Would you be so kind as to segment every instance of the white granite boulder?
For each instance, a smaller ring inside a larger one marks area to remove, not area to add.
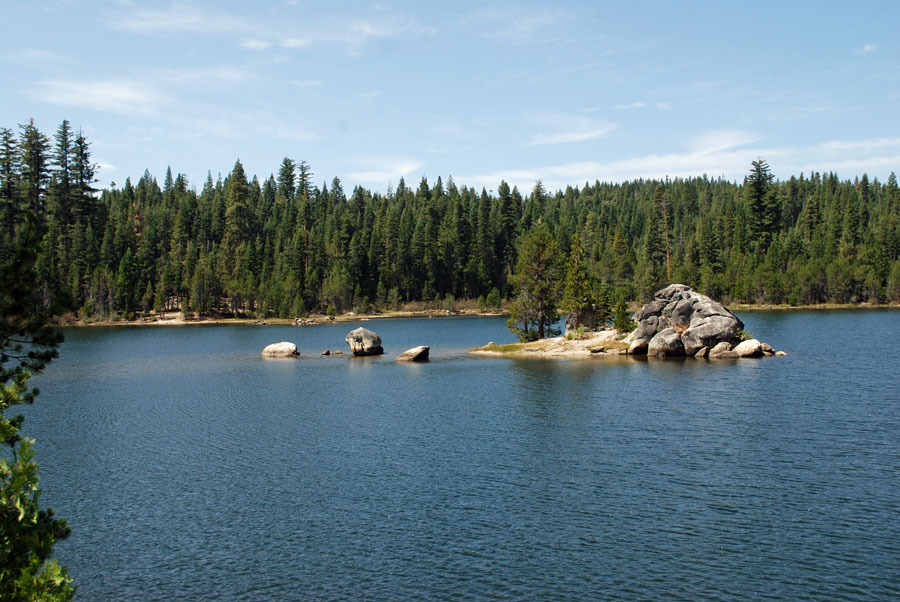
[[[421,362],[428,361],[430,346],[417,346],[401,353],[396,359],[396,361],[402,361]]]
[[[261,356],[265,358],[294,358],[299,356],[299,352],[296,345],[290,342],[280,342],[268,345],[261,351]]]
[[[355,356],[364,356],[379,355],[384,353],[381,338],[377,334],[370,330],[361,327],[349,332],[345,339]]]

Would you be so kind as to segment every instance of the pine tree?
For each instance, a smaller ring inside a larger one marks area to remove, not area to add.
[[[565,281],[564,294],[559,308],[569,314],[566,323],[566,331],[581,327],[593,330],[597,328],[597,320],[595,312],[596,301],[591,281],[585,265],[584,256],[580,235],[574,234],[572,240]]]
[[[766,251],[776,229],[778,216],[777,211],[778,206],[774,188],[771,185],[774,178],[766,161],[762,159],[758,159],[751,162],[750,174],[746,180],[745,188],[748,207],[750,214],[750,223],[751,231],[757,239],[761,252]]]
[[[45,310],[39,300],[40,283],[35,267],[42,234],[32,215],[27,215],[15,241],[5,246],[7,251],[0,256],[0,386],[0,443],[8,450],[0,456],[0,600],[71,600],[74,594],[69,576],[50,556],[55,542],[68,536],[70,531],[65,521],[55,517],[53,509],[40,509],[39,468],[34,459],[33,441],[19,434],[24,419],[21,415],[9,418],[4,413],[13,406],[33,402],[40,391],[28,387],[30,374],[41,371],[55,356],[62,337],[46,325],[52,307]],[[0,232],[0,239],[6,239],[6,232]]]
[[[510,307],[510,317],[507,322],[507,327],[523,341],[533,340],[559,334],[559,330],[551,326],[558,321],[557,306],[559,302],[564,268],[563,258],[558,248],[558,244],[545,223],[539,222],[524,238],[522,242],[515,273],[510,279],[517,296]]]

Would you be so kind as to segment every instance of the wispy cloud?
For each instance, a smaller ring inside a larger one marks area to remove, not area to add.
[[[565,15],[562,11],[554,9],[534,9],[526,7],[511,7],[501,8],[496,7],[479,10],[462,18],[463,23],[467,25],[474,25],[482,27],[484,37],[495,39],[516,44],[537,43],[552,40],[558,35],[558,25]]]
[[[142,34],[191,33],[198,34],[224,34],[247,31],[250,27],[247,19],[219,11],[198,9],[198,8],[175,4],[165,10],[142,10],[120,14],[109,21],[109,26],[118,30]]]
[[[819,149],[826,150],[844,151],[849,150],[871,150],[895,147],[900,148],[900,138],[896,137],[892,138],[880,138],[857,140],[835,140],[826,142],[818,145]]]
[[[401,177],[406,178],[422,169],[423,163],[417,159],[406,157],[370,157],[357,160],[362,169],[350,173],[351,178],[355,181],[378,188],[382,188],[385,184],[398,181]]]
[[[857,51],[861,54],[867,54],[876,53],[879,49],[878,44],[874,43],[866,43]]]
[[[612,107],[616,110],[627,110],[644,108],[647,105],[643,102],[637,101],[639,102],[633,102],[629,104],[623,104],[615,105]]]
[[[525,146],[531,146],[566,143],[584,141],[604,137],[617,128],[619,124],[600,119],[591,118],[583,115],[578,115],[555,113],[540,113],[530,116],[530,122],[540,130],[531,137]]]
[[[284,39],[279,42],[279,46],[283,48],[298,48],[307,46],[311,44],[311,40],[307,38],[290,37]]]
[[[103,112],[110,112],[122,114],[147,113],[155,112],[171,100],[155,86],[138,81],[113,79],[92,81],[55,79],[38,81],[31,91],[31,95],[38,100],[56,105],[81,107]]]
[[[243,39],[239,44],[240,46],[246,49],[258,51],[267,49],[271,47],[272,43],[268,41],[254,38]]]
[[[660,102],[656,102],[655,107],[659,110],[667,110],[671,108],[670,103],[662,101],[658,101]]]
[[[352,22],[348,28],[343,29],[338,25],[335,33],[329,36],[329,40],[338,40],[344,44],[352,54],[358,54],[367,46],[373,42],[384,40],[413,38],[432,37],[438,33],[436,27],[422,23],[415,18],[399,15],[388,15],[370,19],[363,19]]]
[[[225,66],[213,67],[206,69],[183,69],[185,68],[162,70],[157,73],[161,80],[177,84],[211,85],[218,84],[241,84],[255,79],[255,75],[249,71],[232,66]]]
[[[373,99],[380,95],[380,91],[366,91],[358,93],[358,95],[361,99],[368,100]]]
[[[702,135],[683,152],[652,154],[605,162],[587,161],[544,166],[527,169],[498,170],[488,173],[461,177],[460,180],[478,186],[492,187],[502,180],[525,189],[539,179],[551,190],[598,180],[614,182],[643,178],[696,177],[703,175],[741,181],[748,172],[750,161],[758,157],[766,158],[777,176],[787,177],[801,173],[832,171],[848,175],[859,175],[866,173],[885,176],[900,164],[900,138],[885,138],[833,141],[799,147],[742,147],[752,141],[762,139],[749,132],[735,131],[713,131]]]
[[[693,140],[691,145],[691,149],[694,154],[700,155],[704,155],[728,149],[740,147],[757,141],[762,138],[759,134],[746,130],[712,130],[700,135]]]
[[[300,87],[317,87],[322,85],[322,82],[318,80],[292,80],[288,82],[291,86]]]
[[[6,61],[17,64],[32,65],[30,64],[69,62],[70,58],[69,56],[45,49],[27,48],[21,50],[13,51],[4,54],[3,57]]]

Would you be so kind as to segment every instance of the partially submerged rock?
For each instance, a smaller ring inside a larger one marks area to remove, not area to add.
[[[261,356],[265,358],[287,358],[299,356],[299,352],[295,344],[290,342],[280,342],[268,345],[261,351]]]
[[[377,334],[370,330],[361,327],[349,332],[345,339],[355,356],[364,356],[379,355],[384,353],[381,338]]]
[[[404,361],[421,362],[428,361],[430,346],[417,346],[401,353],[396,359],[396,361]]]
[[[764,354],[762,347],[762,343],[756,339],[750,339],[741,342],[732,349],[739,357],[762,357]]]

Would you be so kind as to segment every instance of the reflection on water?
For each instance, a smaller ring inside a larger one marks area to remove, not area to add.
[[[291,327],[69,328],[60,359],[35,381],[44,391],[36,406],[27,408],[26,434],[37,438],[45,502],[71,523],[75,533],[56,549],[78,583],[80,599],[320,599],[491,598],[889,599],[898,597],[900,467],[899,348],[887,344],[869,362],[868,340],[894,341],[900,333],[900,312],[765,312],[742,315],[748,331],[790,354],[787,358],[725,362],[600,358],[574,361],[471,358],[465,350],[489,341],[510,342],[502,318],[384,320],[365,324],[383,337],[386,354],[378,357],[321,356],[323,349],[345,350],[343,338],[356,324]],[[295,341],[303,355],[296,361],[263,361],[258,353],[267,343]],[[395,363],[395,355],[418,344],[432,345],[430,363]],[[821,344],[822,333],[844,343],[840,349]]]

